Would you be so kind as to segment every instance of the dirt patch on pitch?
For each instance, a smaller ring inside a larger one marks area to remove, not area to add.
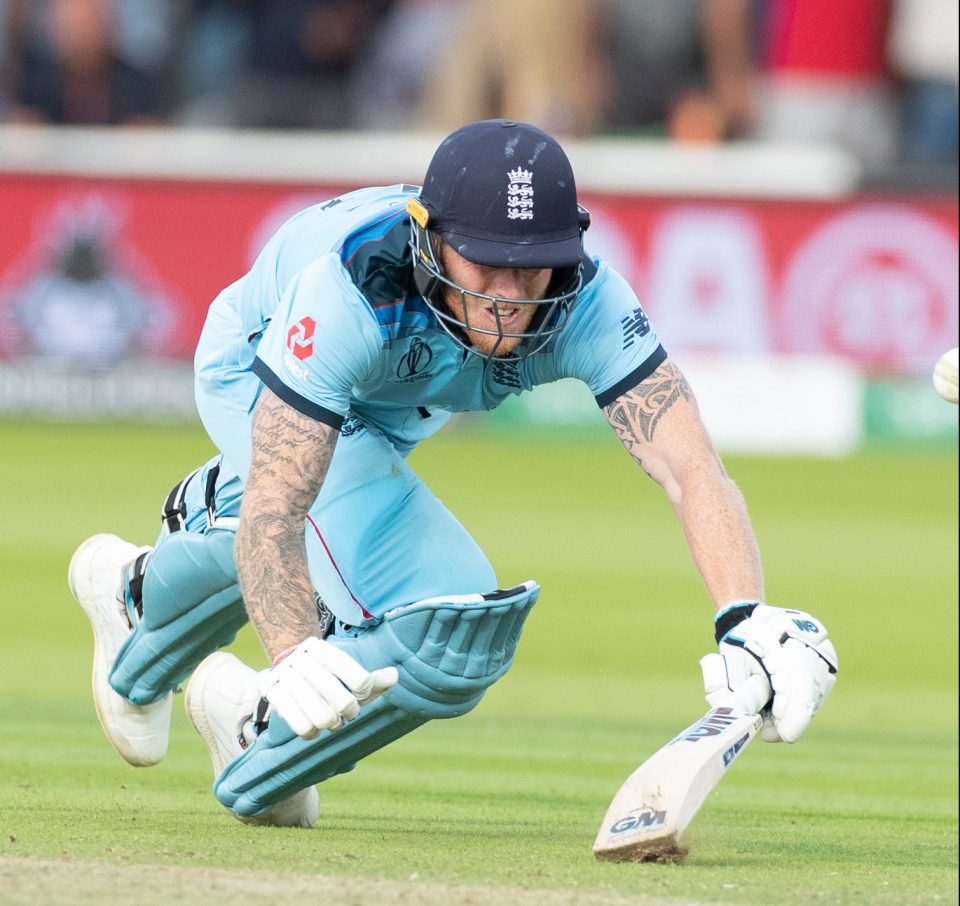
[[[322,903],[326,906],[358,906],[388,904],[407,906],[486,906],[493,901],[525,906],[656,906],[684,906],[679,901],[660,898],[637,898],[582,892],[441,884],[434,882],[377,880],[336,876],[274,873],[265,871],[209,869],[168,865],[122,865],[89,861],[62,861],[0,856],[0,900],[7,906],[61,906],[112,906],[116,904],[171,903],[181,906],[204,906],[224,902],[256,902],[302,906],[306,902]]]

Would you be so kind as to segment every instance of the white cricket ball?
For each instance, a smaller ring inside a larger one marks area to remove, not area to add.
[[[933,372],[933,383],[938,393],[946,400],[955,404],[958,404],[958,348],[954,347],[946,352],[937,360]]]

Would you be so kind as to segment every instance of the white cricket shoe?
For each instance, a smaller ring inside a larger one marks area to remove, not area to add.
[[[188,718],[207,746],[213,764],[214,776],[218,778],[226,765],[241,754],[253,742],[245,728],[250,726],[260,698],[256,672],[230,653],[216,652],[203,659],[190,678],[184,694],[184,702]],[[310,828],[317,820],[319,813],[319,796],[315,786],[311,786],[269,807],[266,811],[251,817],[233,815],[246,824]]]
[[[138,547],[111,534],[97,534],[83,542],[72,557],[68,570],[68,580],[71,591],[90,621],[94,638],[92,685],[96,713],[107,737],[122,757],[133,766],[150,766],[160,761],[167,752],[173,693],[152,704],[136,705],[117,693],[110,685],[108,679],[117,654],[132,630],[124,601],[123,583],[127,566],[150,547]]]

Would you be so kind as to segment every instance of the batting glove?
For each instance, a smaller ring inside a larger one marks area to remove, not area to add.
[[[761,713],[764,720],[761,736],[768,742],[797,740],[832,689],[837,674],[837,655],[824,625],[808,613],[774,607],[758,602],[746,602],[732,605],[717,614],[715,635],[720,652],[707,655],[700,661],[707,701],[712,707],[727,706],[748,713]]]
[[[309,740],[325,729],[335,730],[359,713],[360,706],[373,700],[395,685],[399,676],[395,667],[388,667],[369,672],[350,656],[332,644],[315,637],[310,637],[278,657],[273,666],[259,674],[259,691],[296,734]]]

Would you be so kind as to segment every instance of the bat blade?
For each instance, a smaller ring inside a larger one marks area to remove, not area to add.
[[[715,708],[684,730],[649,758],[628,777],[613,798],[598,832],[593,848],[596,858],[605,861],[673,861],[681,859],[687,852],[680,846],[680,837],[709,794],[725,774],[727,769],[757,733],[762,723],[760,715],[742,715],[730,708]]]

